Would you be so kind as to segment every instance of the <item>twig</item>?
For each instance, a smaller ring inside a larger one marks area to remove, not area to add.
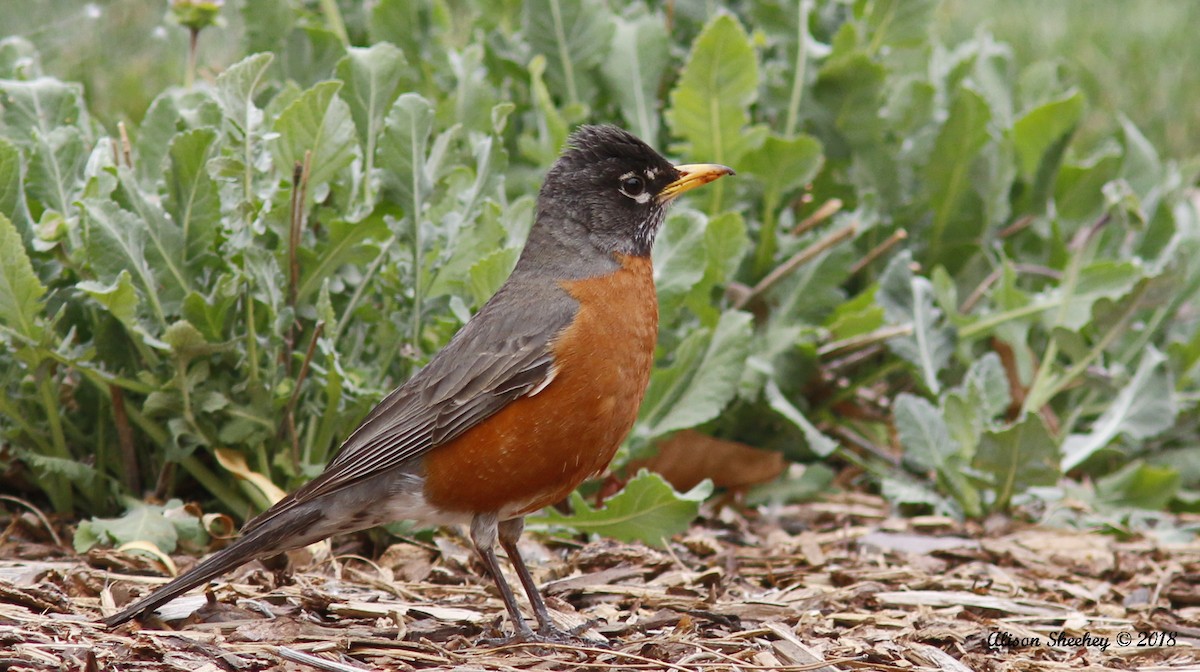
[[[322,334],[325,326],[324,320],[320,320],[316,324],[309,342],[304,359],[295,381],[292,393],[285,408],[284,417],[285,427],[280,428],[280,434],[286,429],[291,439],[293,467],[299,470],[299,438],[295,429],[294,412],[313,358],[318,340]]]
[[[361,672],[372,668],[352,665],[315,656],[287,647],[280,646],[276,648],[276,653],[282,658],[289,661],[308,665],[329,672]]]
[[[801,251],[776,268],[752,288],[750,292],[739,298],[733,307],[742,308],[756,298],[760,296],[781,280],[812,259],[839,243],[854,236],[857,232],[857,225],[852,223],[831,233],[824,238]]]
[[[900,242],[906,239],[908,235],[906,229],[899,229],[895,231],[884,241],[871,250],[863,257],[851,266],[849,273],[852,276],[856,275]]]
[[[60,548],[64,548],[64,544],[53,527],[45,514],[37,507],[33,504],[23,499],[13,496],[0,494],[0,500],[10,501],[29,509],[49,533],[55,545]]]
[[[141,489],[140,474],[133,432],[125,406],[123,392],[118,386],[110,384],[109,389],[113,413],[121,455],[121,461],[122,469],[121,480],[131,492],[138,493]]]
[[[125,124],[122,121],[117,124],[120,140],[122,153],[126,166],[132,170],[133,166],[131,144]]]
[[[795,226],[791,233],[797,236],[809,231],[825,220],[838,212],[843,207],[843,203],[840,199],[834,198],[822,204],[815,212]]]
[[[1001,277],[1002,268],[996,268],[977,286],[959,308],[959,312],[964,314],[971,311],[983,297],[988,289]],[[1040,275],[1057,280],[1061,280],[1062,272],[1043,266],[1031,264],[1014,264],[1013,267],[1015,271],[1036,275]]]
[[[882,327],[873,331],[832,342],[820,347],[817,352],[818,356],[822,357],[848,350],[859,350],[876,344],[885,342],[894,338],[911,334],[913,330],[913,325],[909,324]]]

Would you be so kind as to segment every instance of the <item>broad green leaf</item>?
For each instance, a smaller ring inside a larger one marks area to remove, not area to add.
[[[41,312],[40,300],[45,295],[46,289],[34,272],[20,235],[6,215],[0,213],[0,322],[13,330],[18,334],[33,341],[38,341],[42,328],[37,319]]]
[[[358,263],[363,264],[368,263],[373,255],[363,248],[363,243],[372,239],[384,239],[388,233],[382,215],[372,215],[355,222],[338,219],[329,222],[327,236],[317,250],[301,250],[301,281],[297,289],[297,302],[304,303],[329,278],[343,265]]]
[[[126,543],[137,541],[149,542],[164,553],[174,553],[181,538],[195,542],[206,536],[201,521],[189,512],[180,500],[173,499],[161,506],[136,503],[120,518],[95,518],[81,522],[75,534],[74,543],[76,551],[82,553],[98,545],[119,546]]]
[[[77,282],[77,288],[90,296],[102,305],[128,328],[134,328],[136,324],[136,310],[139,302],[132,280],[131,274],[126,270],[122,270],[111,284],[106,284],[92,280]]]
[[[519,248],[505,248],[494,251],[471,266],[469,273],[471,294],[476,305],[481,305],[497,291],[512,271],[520,252]]]
[[[713,330],[697,330],[687,337],[676,351],[676,360],[668,369],[655,372],[641,410],[642,427],[639,432],[646,438],[653,438],[678,430],[696,426],[716,417],[735,396],[753,336],[752,317],[749,313],[731,310],[724,313]]]
[[[769,135],[760,147],[748,153],[739,163],[739,172],[745,170],[764,184],[764,201],[778,205],[794,192],[812,181],[823,164],[822,146],[820,142],[812,136],[802,135],[789,139],[773,134]]]
[[[817,104],[814,121],[817,126],[829,129],[829,135],[837,135],[852,147],[869,153],[883,149],[877,146],[883,132],[884,123],[880,116],[881,101],[887,70],[861,51],[831,58],[821,65],[813,90],[813,96]],[[831,154],[835,149],[845,151],[845,147],[829,148]],[[829,142],[826,135],[821,135],[822,141]]]
[[[808,445],[809,450],[821,457],[826,457],[832,454],[838,448],[838,444],[822,432],[805,417],[803,413],[790,402],[779,388],[774,379],[768,379],[764,389],[767,401],[772,409],[801,430]]]
[[[967,480],[963,472],[963,459],[958,447],[951,439],[948,428],[939,410],[926,399],[902,392],[897,398],[894,407],[895,427],[904,451],[904,458],[920,470],[934,472],[940,483],[970,517],[980,515],[982,508],[979,493]]]
[[[565,96],[568,103],[589,102],[590,76],[589,70],[600,63],[608,49],[613,28],[611,15],[602,0],[530,0],[523,3],[525,11],[525,35],[535,53],[543,54],[547,60],[546,75],[552,88]]]
[[[22,233],[22,237],[27,239],[30,234],[28,216],[25,203],[25,197],[22,187],[22,162],[19,150],[4,138],[0,136],[0,215],[7,217],[12,224]]]
[[[916,47],[926,45],[929,40],[929,27],[938,4],[935,0],[874,0],[857,4],[863,11],[862,18],[866,27],[865,33],[870,42],[869,50],[874,53],[883,45],[898,47]]]
[[[899,355],[917,367],[927,388],[935,394],[940,390],[939,374],[948,362],[953,350],[953,329],[946,324],[941,312],[934,306],[932,283],[926,278],[913,275],[909,267],[912,258],[906,252],[893,258],[881,278],[876,300],[884,309],[888,323],[899,326],[912,326],[912,335],[889,340],[889,346]]]
[[[84,134],[80,127],[85,113],[82,107],[82,88],[77,84],[67,84],[54,79],[41,77],[30,81],[0,80],[0,118],[8,138],[29,149],[29,161],[26,181],[29,194],[48,207],[67,214],[76,196],[87,153]]]
[[[1092,321],[1092,311],[1095,304],[1102,299],[1117,300],[1129,293],[1142,277],[1140,266],[1130,261],[1101,260],[1091,263],[1082,269],[1074,286],[1061,285],[1047,298],[1057,306],[1057,311],[1046,312],[1045,317],[1048,325],[1061,326],[1073,331],[1078,331]]]
[[[427,5],[409,0],[380,0],[373,5],[367,27],[372,43],[388,42],[401,48],[404,52],[408,62],[415,65],[420,63],[424,45],[432,45],[439,41],[435,34],[436,28],[429,25],[428,14],[430,9]]]
[[[531,524],[565,528],[629,542],[638,541],[651,546],[662,547],[670,537],[685,532],[698,513],[700,505],[712,490],[711,481],[705,481],[685,493],[677,493],[661,476],[643,469],[625,484],[621,492],[606,501],[602,508],[593,509],[577,491],[571,495],[573,514],[564,515],[551,508],[528,520]]]
[[[957,93],[925,168],[933,219],[929,233],[929,257],[935,263],[944,263],[954,271],[977,249],[984,226],[981,215],[981,202],[976,190],[972,168],[979,153],[989,139],[988,125],[992,116],[985,98],[968,88],[962,88]]]
[[[670,40],[663,18],[652,13],[631,19],[617,17],[608,56],[601,64],[602,72],[610,89],[617,98],[621,113],[630,130],[652,146],[658,146],[659,117],[658,92],[670,58]]]
[[[309,178],[308,197],[311,202],[320,187],[331,181],[338,172],[354,160],[357,150],[356,135],[348,104],[336,95],[342,87],[341,82],[328,81],[317,84],[305,92],[280,113],[273,126],[278,135],[270,144],[277,175],[290,177],[296,164],[303,163],[306,152],[311,151],[311,170]]]
[[[761,128],[747,132],[750,105],[756,100],[759,85],[757,57],[751,40],[737,19],[727,13],[717,13],[708,23],[694,42],[686,65],[670,95],[670,107],[665,114],[673,134],[684,141],[679,151],[689,157],[689,161],[718,163],[735,166],[744,154],[761,143],[765,130]],[[709,187],[712,210],[719,211],[723,184],[719,182]]]
[[[1089,433],[1068,435],[1062,446],[1062,468],[1067,471],[1079,465],[1096,452],[1109,444],[1120,434],[1136,440],[1151,438],[1170,427],[1174,423],[1178,410],[1174,387],[1173,375],[1168,365],[1166,356],[1151,346],[1144,353],[1134,374],[1094,423]]]
[[[396,100],[388,114],[377,157],[379,167],[385,171],[386,179],[385,184],[396,192],[395,199],[415,221],[423,216],[423,206],[432,188],[432,176],[428,173],[426,165],[428,154],[427,145],[433,125],[434,114],[432,105],[425,98],[413,93],[405,93]]]
[[[11,35],[0,39],[0,78],[7,79],[25,80],[32,79],[40,75],[42,70],[39,53],[33,43],[27,39],[18,35]]]
[[[401,83],[407,79],[407,65],[403,51],[386,41],[364,48],[352,47],[338,64],[336,71],[338,78],[346,83],[340,94],[349,104],[360,141],[366,149],[365,156],[371,157],[386,117],[399,93]]]
[[[539,164],[548,165],[553,162],[566,143],[568,135],[568,125],[562,114],[554,102],[544,81],[547,59],[539,54],[530,60],[528,68],[530,76],[530,91],[537,116],[537,138],[522,137],[520,146],[522,154]]]
[[[230,66],[217,78],[215,88],[216,97],[222,108],[226,119],[237,131],[237,136],[244,138],[262,123],[262,112],[255,106],[253,98],[262,81],[264,75],[274,59],[274,55],[270,53],[257,53],[249,56]]]
[[[156,316],[161,323],[166,318],[161,303],[156,269],[147,262],[146,244],[147,240],[147,224],[131,212],[119,208],[113,201],[90,199],[82,203],[85,215],[85,246],[88,262],[103,283],[115,283],[122,272],[130,272],[136,277],[154,309]]]
[[[894,406],[896,430],[901,444],[905,449],[904,458],[920,471],[938,471],[959,452],[956,444],[951,440],[947,426],[938,409],[926,399],[902,392],[896,399]]]
[[[975,469],[992,477],[992,483],[995,493],[994,509],[1001,510],[1006,509],[1014,496],[1034,486],[1048,486],[1056,483],[1060,475],[1057,446],[1039,414],[1028,414],[1022,421],[1002,430],[985,432],[980,440],[973,464]]]
[[[28,193],[47,207],[66,213],[70,212],[71,204],[79,193],[83,171],[87,157],[82,133],[76,127],[64,126],[55,129],[45,136],[39,135],[31,151],[27,177]]]
[[[8,135],[23,143],[33,142],[38,136],[46,137],[59,128],[78,125],[83,119],[82,86],[74,83],[65,83],[53,78],[40,77],[29,81],[0,79],[0,117]]]
[[[247,42],[246,47],[249,52],[273,52],[282,51],[287,36],[292,33],[298,16],[288,0],[257,0],[253,2],[240,4],[241,17],[245,27]]]
[[[705,263],[703,277],[693,286],[686,299],[686,305],[700,320],[704,326],[714,326],[720,317],[719,303],[714,295],[715,290],[722,290],[733,277],[750,244],[746,230],[747,226],[740,213],[733,211],[727,211],[709,219],[704,229]]]
[[[1146,464],[1140,460],[1136,460],[1115,472],[1097,480],[1096,485],[1096,495],[1099,500],[1111,506],[1133,507],[1151,510],[1162,510],[1180,490],[1181,478],[1177,470],[1169,466],[1155,466]]]
[[[884,310],[875,300],[876,287],[872,286],[855,297],[841,303],[828,316],[824,324],[832,340],[840,340],[869,333],[885,325]]]
[[[1121,173],[1139,197],[1146,198],[1160,183],[1164,173],[1161,159],[1157,150],[1128,117],[1120,116],[1125,150]]]
[[[1008,382],[1000,358],[993,352],[988,352],[984,356],[973,361],[961,385],[941,397],[941,409],[952,439],[960,448],[960,452],[965,456],[974,456],[983,430],[993,424],[995,418],[1007,409],[1012,401]]]
[[[214,145],[218,135],[214,129],[202,128],[178,134],[172,141],[168,151],[169,163],[166,178],[167,192],[164,205],[181,231],[185,248],[185,258],[190,260],[213,249],[216,232],[220,225],[221,207],[217,184],[210,178],[206,169],[208,161],[219,149]]]
[[[671,211],[658,235],[652,252],[655,281],[660,307],[664,323],[672,323],[683,298],[704,276],[706,263],[705,232],[708,220],[702,213],[688,209],[678,209]]]
[[[1077,91],[1066,96],[1039,106],[1027,112],[1013,124],[1012,135],[1020,172],[1023,179],[1030,180],[1034,177],[1047,152],[1064,136],[1072,132],[1082,117],[1084,109],[1084,99],[1082,94]]]

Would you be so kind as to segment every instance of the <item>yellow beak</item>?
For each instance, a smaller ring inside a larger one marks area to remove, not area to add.
[[[664,204],[673,200],[681,194],[692,189],[706,184],[726,175],[734,175],[735,171],[727,166],[716,164],[682,164],[674,167],[680,174],[679,178],[665,187],[657,196],[658,202]]]

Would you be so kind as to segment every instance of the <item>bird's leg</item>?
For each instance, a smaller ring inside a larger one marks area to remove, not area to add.
[[[498,526],[499,540],[518,576],[531,604],[539,624],[539,633],[543,635],[555,635],[560,634],[559,629],[551,622],[545,602],[520,553],[517,544],[524,527],[524,517],[519,517],[500,522]]]
[[[522,640],[529,641],[534,639],[534,634],[521,614],[510,586],[503,576],[493,549],[497,538],[497,517],[495,513],[474,515],[471,526],[471,537],[476,550],[486,566],[500,592],[514,626],[516,636]],[[546,608],[542,603],[542,612]],[[522,576],[523,582],[527,571]],[[542,617],[539,613],[539,622]]]

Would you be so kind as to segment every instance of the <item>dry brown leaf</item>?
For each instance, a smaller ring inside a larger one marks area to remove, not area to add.
[[[689,490],[706,479],[711,479],[715,486],[726,489],[741,490],[773,480],[786,470],[786,461],[781,453],[756,448],[742,443],[716,438],[691,430],[684,430],[657,444],[657,454],[651,458],[632,462],[629,466],[630,474],[643,467],[661,475],[679,491]]]

